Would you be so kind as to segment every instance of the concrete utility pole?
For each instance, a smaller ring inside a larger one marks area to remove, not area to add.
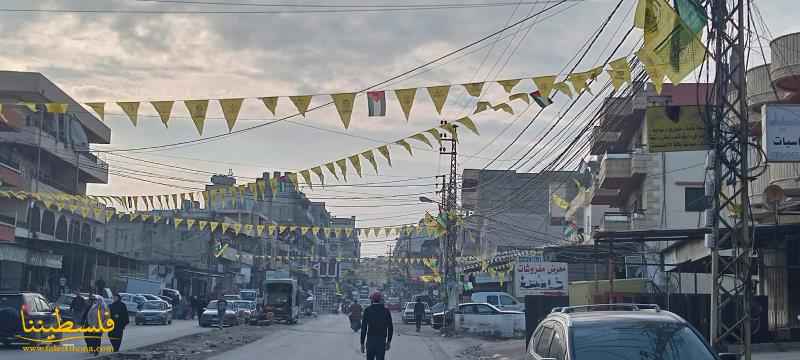
[[[450,155],[450,168],[448,181],[444,196],[443,207],[446,226],[447,231],[444,238],[443,255],[443,280],[445,287],[445,302],[448,312],[456,308],[458,304],[458,299],[460,292],[458,288],[458,282],[456,270],[456,250],[457,234],[454,214],[455,215],[457,208],[457,127],[452,125],[453,134],[448,137],[446,133],[440,133],[441,140],[440,151],[440,155]],[[443,143],[450,142],[451,145],[449,151]],[[447,121],[442,121],[440,125],[448,125]],[[447,326],[451,328],[454,324],[451,321]]]
[[[712,233],[708,242],[711,248],[713,285],[711,298],[710,341],[717,351],[740,351],[741,359],[751,360],[751,302],[752,298],[751,257],[753,250],[753,241],[749,225],[750,218],[749,193],[749,141],[750,133],[746,95],[745,70],[746,65],[745,46],[745,6],[749,4],[740,0],[709,0],[712,27],[708,34],[709,44],[714,44],[713,57],[716,69],[712,109],[709,122],[713,130],[713,189],[708,189],[713,202],[712,227]],[[738,348],[726,349],[725,341],[737,343]],[[730,256],[720,256],[720,250],[730,250]],[[722,317],[727,313],[735,313],[733,318]],[[734,312],[724,311],[733,307]],[[729,190],[723,192],[723,184]],[[724,216],[726,210],[729,216]]]

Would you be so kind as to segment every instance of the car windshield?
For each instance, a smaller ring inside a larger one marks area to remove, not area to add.
[[[715,358],[698,335],[687,326],[681,324],[645,322],[637,324],[627,322],[618,325],[607,323],[589,326],[576,326],[572,328],[572,337],[571,341],[575,360],[650,360],[654,359],[663,360],[714,360]]]
[[[162,305],[161,303],[157,302],[145,302],[142,307],[143,309],[152,310],[160,310]]]

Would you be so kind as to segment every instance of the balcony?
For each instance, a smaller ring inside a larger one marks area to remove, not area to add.
[[[14,161],[4,154],[0,154],[0,186],[6,187],[19,188],[23,187],[24,183],[24,179],[18,163]]]
[[[29,147],[35,149],[39,147],[50,155],[62,161],[66,165],[74,168],[77,160],[82,175],[82,179],[89,183],[108,183],[108,164],[98,158],[92,154],[87,152],[77,152],[69,145],[59,141],[54,137],[46,132],[41,132],[41,141],[39,141],[39,130],[35,127],[28,126],[21,131],[12,131],[0,132],[0,143],[9,143]]]
[[[619,194],[619,190],[599,188],[594,187],[591,192],[591,205],[603,205],[614,206],[618,200]]]
[[[642,153],[633,153],[629,154],[606,154],[602,160],[598,176],[598,183],[600,188],[609,189],[621,189],[624,187],[634,185],[639,181],[643,179],[647,172],[647,161],[650,154]]]
[[[630,213],[624,212],[606,212],[603,216],[603,221],[601,225],[601,231],[624,231],[631,230],[631,217]]]

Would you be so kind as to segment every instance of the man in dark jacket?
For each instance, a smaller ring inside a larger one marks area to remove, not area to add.
[[[421,327],[421,324],[423,320],[425,313],[425,305],[422,301],[421,297],[418,297],[416,302],[414,305],[414,313],[416,324],[416,331],[419,332]]]
[[[70,310],[73,322],[77,328],[82,325],[83,316],[86,309],[86,303],[85,299],[81,296],[80,292],[77,288],[74,293],[75,297],[73,299],[70,304]]]
[[[358,331],[361,326],[362,314],[363,310],[360,304],[356,300],[355,299],[349,309],[349,319],[351,323],[351,327],[354,332]]]
[[[385,352],[389,350],[393,334],[393,327],[391,313],[384,306],[382,302],[382,295],[378,292],[374,292],[371,297],[372,304],[363,311],[360,342],[361,346],[361,352],[365,353],[365,339],[366,341],[366,354],[367,360],[384,360]]]
[[[114,352],[118,352],[121,345],[124,330],[129,322],[129,314],[126,305],[121,300],[119,294],[115,293],[113,296],[113,301],[110,307],[110,312],[111,316],[114,321],[114,329],[108,333],[108,336],[113,348]]]

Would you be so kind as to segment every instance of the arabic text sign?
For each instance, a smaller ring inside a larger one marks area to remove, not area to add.
[[[17,338],[33,342],[48,343],[55,343],[68,340],[81,339],[94,336],[102,336],[102,334],[111,332],[115,328],[115,323],[108,312],[102,315],[99,308],[96,314],[98,326],[78,326],[72,321],[62,321],[59,308],[55,308],[54,312],[55,320],[55,324],[46,324],[40,320],[36,321],[26,318],[25,311],[20,309],[20,316],[22,328],[25,336],[21,336],[17,335]],[[77,336],[68,334],[78,334]],[[96,335],[86,335],[88,334],[98,334]]]
[[[517,296],[534,295],[564,296],[568,295],[568,268],[567,263],[555,262],[536,262],[521,256],[516,264],[515,275],[515,283]]]
[[[648,147],[650,152],[694,151],[708,149],[710,142],[705,129],[704,116],[707,110],[703,107],[697,106],[660,106],[658,107],[648,107],[646,112]]]
[[[771,104],[762,106],[763,141],[767,159],[772,162],[796,162],[800,161],[800,106],[796,105],[776,105]]]

